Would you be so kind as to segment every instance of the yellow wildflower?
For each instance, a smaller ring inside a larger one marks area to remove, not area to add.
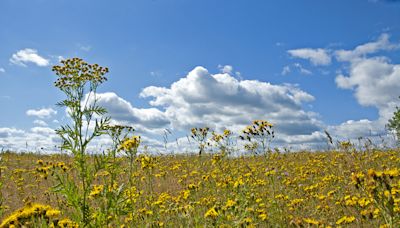
[[[345,224],[353,223],[351,222],[355,221],[356,218],[353,216],[343,216],[343,217],[336,221],[337,226],[338,225]]]
[[[102,192],[104,188],[104,186],[102,185],[96,185],[92,187],[94,188],[93,189],[90,193],[89,196],[90,198],[94,198],[100,195]]]
[[[263,213],[259,214],[258,218],[262,220],[263,221],[267,220],[267,214],[266,213]]]
[[[204,215],[204,218],[209,218],[209,217],[214,219],[215,218],[219,215],[215,208],[216,207],[214,207],[210,208]]]
[[[234,200],[228,199],[225,205],[226,209],[227,208],[233,207],[236,203]]]
[[[303,221],[308,224],[311,225],[319,225],[320,223],[320,222],[314,219],[310,218],[304,218]]]

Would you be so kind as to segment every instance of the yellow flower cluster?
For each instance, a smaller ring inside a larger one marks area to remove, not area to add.
[[[92,199],[101,195],[104,189],[104,185],[94,185],[92,190],[91,191],[89,195],[89,198],[93,198]]]
[[[217,134],[216,132],[212,132],[212,141],[217,142],[217,143],[220,142],[233,134],[229,129],[225,129],[222,134]]]
[[[6,218],[3,221],[0,225],[1,228],[6,227],[24,227],[27,225],[29,226],[33,220],[51,221],[58,217],[59,216],[61,212],[58,210],[52,208],[51,206],[47,205],[40,204],[34,203],[29,203],[24,207],[14,212]]]
[[[156,158],[148,155],[144,155],[137,158],[137,161],[139,161],[142,169],[144,170],[149,169],[153,169],[154,165],[155,167],[155,162]]]
[[[59,168],[60,169],[64,172],[65,172],[70,168],[64,163],[66,162],[55,162],[47,161],[45,162],[41,159],[40,158],[37,162],[37,164],[40,166],[36,168],[36,172],[39,173],[40,176],[45,179],[50,175],[53,175],[55,169]]]
[[[119,146],[119,150],[126,151],[124,152],[129,152],[136,151],[139,146],[141,141],[141,137],[139,136],[133,136],[130,138],[126,138],[126,139],[122,141],[121,145]]]
[[[353,216],[343,216],[343,217],[338,220],[337,221],[336,223],[337,225],[348,224],[353,222],[357,219]]]
[[[250,140],[252,136],[270,135],[274,133],[273,132],[272,129],[273,125],[267,121],[263,120],[256,120],[254,121],[253,121],[252,125],[247,126],[242,132],[245,135],[240,137],[242,138],[240,139],[245,139]]]
[[[204,213],[204,218],[210,218],[214,219],[219,215],[215,208],[216,207],[213,207],[206,211],[205,215]]]
[[[88,81],[95,83],[100,84],[107,79],[103,76],[109,71],[108,68],[99,66],[98,64],[89,64],[85,62],[79,58],[73,58],[69,59],[63,60],[62,59],[60,67],[59,65],[54,66],[52,69],[59,77],[55,83],[55,86],[61,89],[76,88],[81,86]]]
[[[206,136],[208,133],[210,129],[208,128],[210,127],[205,127],[201,128],[192,128],[191,131],[192,137],[206,137]]]

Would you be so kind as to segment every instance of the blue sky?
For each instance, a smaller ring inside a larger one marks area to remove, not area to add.
[[[328,130],[345,139],[352,139],[361,136],[382,134],[389,115],[399,103],[397,98],[400,94],[399,63],[400,45],[400,2],[372,0],[334,1],[273,1],[171,0],[109,1],[33,0],[27,1],[1,0],[0,5],[0,104],[2,108],[0,122],[0,147],[20,149],[23,140],[51,147],[53,141],[42,141],[40,134],[48,136],[65,118],[65,112],[53,105],[64,97],[52,84],[56,78],[50,67],[58,62],[60,58],[79,57],[91,63],[97,63],[110,68],[109,79],[99,90],[103,95],[103,104],[114,111],[109,113],[118,121],[133,125],[149,138],[157,138],[164,128],[183,133],[194,124],[209,124],[217,129],[225,127],[239,129],[243,124],[245,117],[274,120],[281,133],[278,144],[296,146],[317,145],[323,142],[323,130]],[[342,49],[351,52],[346,58],[340,55]],[[234,92],[225,92],[231,87],[240,88]],[[244,113],[256,107],[252,114]],[[166,88],[167,92],[160,93],[160,88]],[[184,88],[192,83],[193,89]]]

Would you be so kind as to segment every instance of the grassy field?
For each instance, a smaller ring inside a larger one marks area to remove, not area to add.
[[[274,153],[264,156],[229,158],[218,155],[190,156],[138,156],[133,163],[129,163],[129,157],[117,157],[113,162],[118,165],[111,169],[106,166],[94,173],[89,198],[90,225],[95,226],[124,227],[246,227],[347,227],[399,227],[400,175],[400,150],[377,151],[349,152],[349,151]],[[28,227],[53,225],[57,227],[72,227],[80,223],[74,213],[75,209],[54,186],[58,184],[57,177],[68,176],[79,182],[72,158],[64,155],[46,155],[3,153],[1,157],[1,202],[3,226],[27,224]],[[96,165],[96,157],[90,157],[90,164]],[[119,174],[114,177],[110,183],[110,175]]]

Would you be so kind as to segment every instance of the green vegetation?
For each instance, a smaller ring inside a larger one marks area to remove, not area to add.
[[[89,64],[78,58],[63,61],[53,69],[59,77],[55,84],[67,97],[57,105],[67,108],[71,121],[56,131],[63,141],[61,147],[67,154],[48,155],[3,153],[0,168],[0,212],[3,220],[0,227],[197,227],[268,227],[273,226],[314,227],[339,227],[345,225],[355,226],[396,227],[400,226],[400,150],[383,151],[369,148],[358,152],[350,141],[338,142],[340,151],[283,153],[278,150],[272,151],[269,146],[274,136],[273,125],[266,120],[255,120],[241,132],[239,137],[246,143],[242,149],[232,141],[233,132],[226,128],[221,135],[207,127],[191,129],[191,138],[197,142],[200,156],[167,155],[163,156],[154,156],[144,153],[140,153],[141,136],[133,135],[134,129],[128,126],[111,125],[109,117],[103,117],[108,111],[97,105],[96,93],[98,86],[106,80],[107,68]],[[101,152],[89,154],[87,149],[94,138],[107,135],[112,142],[109,148]],[[399,133],[400,112],[398,108],[388,127]],[[227,156],[236,150],[250,151],[250,154],[237,157]],[[213,149],[215,153],[205,153]],[[330,144],[332,139],[328,133]]]
[[[194,227],[198,226],[249,227],[254,226],[258,227],[281,226],[306,227],[311,226],[336,227],[348,224],[355,227],[398,227],[400,223],[400,150],[384,151],[372,150],[361,152],[307,152],[285,153],[271,152],[267,160],[264,156],[252,156],[232,158],[215,155],[191,156],[158,156],[138,155],[130,165],[129,156],[119,156],[105,168],[92,173],[94,180],[91,186],[88,199],[89,213],[87,226],[163,227]],[[2,172],[6,180],[2,190],[4,199],[3,208],[4,212],[3,221],[13,221],[18,224],[48,221],[59,227],[58,221],[68,221],[72,224],[85,226],[74,205],[64,196],[50,189],[58,182],[55,174],[62,171],[74,178],[77,187],[82,188],[74,163],[74,157],[62,155],[41,156],[33,154],[20,155],[11,153],[2,154],[4,162]],[[30,208],[37,204],[50,206],[46,209],[60,213],[35,213]],[[89,165],[94,165],[96,161],[93,157],[87,157]],[[24,220],[16,220],[24,210]],[[119,164],[113,167],[107,167],[113,164]],[[133,172],[125,172],[131,168]]]
[[[394,131],[396,134],[398,142],[400,142],[400,111],[399,107],[396,107],[396,111],[395,111],[393,116],[388,122],[388,126],[387,124],[388,129]]]

